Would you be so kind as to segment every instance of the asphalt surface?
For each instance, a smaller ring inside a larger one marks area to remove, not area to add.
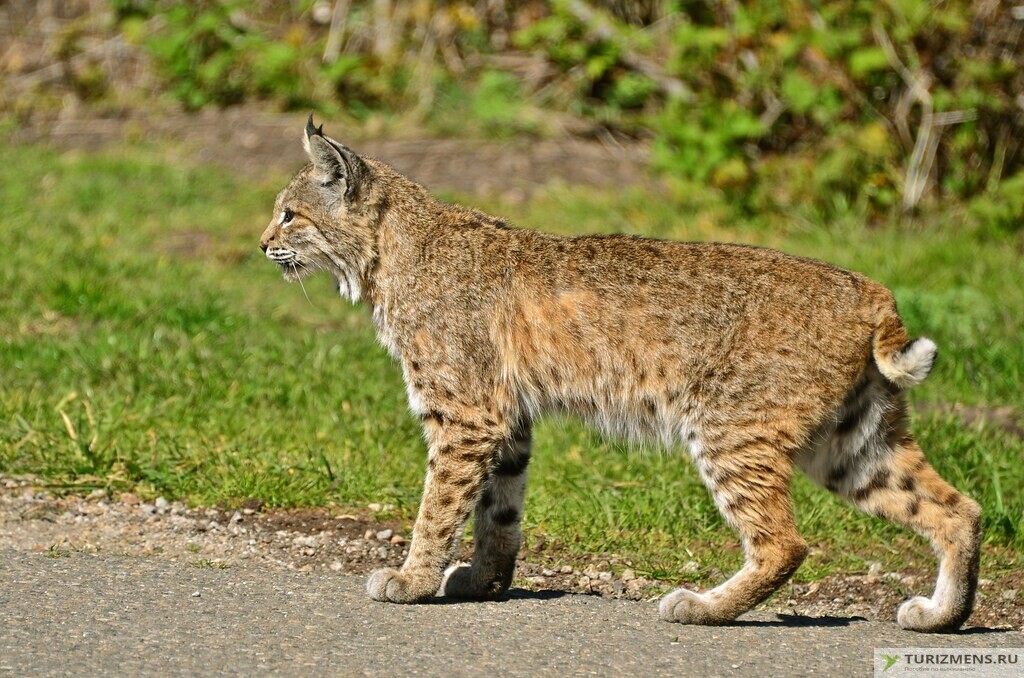
[[[593,596],[516,590],[508,601],[486,603],[444,602],[411,607],[374,603],[363,594],[364,577],[251,568],[205,569],[154,558],[126,558],[81,554],[57,557],[0,550],[0,674],[24,675],[255,674],[332,675],[638,675],[705,676],[872,675],[873,647],[1023,647],[1024,633],[975,629],[953,635],[921,635],[902,631],[894,624],[843,618],[782,617],[754,612],[732,626],[714,628],[682,626],[658,621],[656,604],[604,599]]]

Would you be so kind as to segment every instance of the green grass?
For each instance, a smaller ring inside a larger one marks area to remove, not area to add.
[[[5,248],[0,284],[0,471],[42,474],[54,487],[85,491],[98,486],[214,505],[258,496],[273,506],[394,503],[400,516],[414,516],[426,457],[418,425],[406,409],[400,371],[376,344],[367,310],[339,300],[327,280],[311,280],[304,291],[284,283],[255,247],[284,176],[260,185],[243,184],[224,172],[164,163],[156,149],[92,156],[5,144],[0,149],[0,235]],[[996,235],[951,211],[914,224],[866,226],[853,217],[827,227],[785,214],[747,218],[709,190],[688,188],[660,196],[635,188],[617,192],[556,188],[523,205],[479,204],[524,224],[562,232],[624,231],[666,237],[725,240],[773,246],[857,269],[893,287],[911,330],[939,342],[942,356],[932,377],[913,392],[914,401],[1023,408],[1021,320],[1024,308],[1021,236]],[[539,424],[525,522],[530,540],[542,535],[573,553],[615,553],[632,558],[639,571],[676,578],[687,559],[726,570],[738,563],[737,545],[689,463],[675,455],[629,452],[620,443],[603,441],[574,422],[555,419]],[[948,479],[984,505],[988,569],[1013,567],[1021,537],[1024,441],[990,426],[972,427],[935,413],[918,416],[916,431],[932,461]],[[862,569],[868,559],[897,564],[927,555],[927,547],[902,531],[856,512],[800,477],[796,482],[797,510],[803,532],[820,550],[800,572],[808,578],[835,568]]]

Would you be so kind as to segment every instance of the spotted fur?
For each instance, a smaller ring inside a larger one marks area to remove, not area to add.
[[[661,616],[668,621],[709,624],[725,623],[764,600],[799,567],[808,550],[794,523],[788,482],[795,467],[860,508],[916,530],[931,541],[941,562],[933,596],[911,598],[897,614],[903,627],[926,632],[957,628],[970,615],[977,578],[980,508],[938,477],[907,430],[904,389],[925,379],[937,354],[933,342],[909,339],[889,290],[862,275],[767,249],[720,244],[668,242],[623,236],[558,237],[516,228],[478,211],[442,203],[382,162],[359,156],[309,123],[304,141],[311,161],[280,194],[260,246],[291,280],[320,269],[333,275],[343,296],[369,304],[380,341],[402,366],[410,408],[421,419],[429,448],[425,487],[408,559],[400,570],[378,570],[368,580],[368,592],[375,600],[405,603],[424,601],[438,593],[467,598],[499,597],[511,585],[518,548],[533,420],[550,410],[574,413],[610,435],[687,450],[719,508],[741,538],[747,562],[730,580],[702,594],[679,588],[660,601]],[[465,520],[475,508],[475,550],[472,564],[449,569]]]

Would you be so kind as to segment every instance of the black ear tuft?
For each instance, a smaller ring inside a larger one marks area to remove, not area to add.
[[[305,129],[303,144],[320,182],[326,186],[340,180],[345,182],[345,197],[350,201],[355,199],[360,189],[360,185],[369,175],[367,166],[359,156],[345,146],[323,134],[323,126],[316,126],[311,113]]]
[[[318,127],[314,125],[313,114],[311,111],[306,127],[306,133],[307,137],[319,136],[323,136],[323,126],[321,125]]]

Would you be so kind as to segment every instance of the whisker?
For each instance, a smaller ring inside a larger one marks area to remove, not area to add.
[[[291,265],[296,274],[296,277],[299,283],[304,296],[311,307],[315,308],[310,299],[304,287],[301,276],[298,270],[302,265],[298,262],[293,262]]]

